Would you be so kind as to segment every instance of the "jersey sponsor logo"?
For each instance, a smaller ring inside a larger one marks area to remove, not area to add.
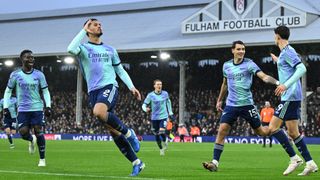
[[[89,52],[88,54],[88,58],[90,58],[92,63],[107,62],[109,61],[109,58],[110,56],[108,52],[102,53]]]
[[[230,75],[230,79],[232,79],[236,81],[241,81],[244,76],[245,76],[244,73],[234,73],[236,74],[232,74]]]
[[[21,89],[28,90],[36,90],[38,85],[37,83],[24,83],[22,82],[18,84]]]

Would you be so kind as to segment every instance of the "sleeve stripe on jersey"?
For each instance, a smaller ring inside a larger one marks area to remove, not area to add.
[[[10,89],[14,89],[12,87],[8,86],[6,86]]]
[[[257,70],[255,73],[255,75],[259,72],[262,70]]]
[[[48,86],[44,86],[46,87],[40,88],[43,89],[48,88]]]
[[[119,64],[112,64],[112,66],[117,66],[121,64],[122,63],[117,63]]]
[[[293,68],[297,68],[295,67],[301,63],[303,62],[299,62],[293,66]]]

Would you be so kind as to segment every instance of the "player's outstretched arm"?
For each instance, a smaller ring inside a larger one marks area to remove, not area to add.
[[[137,100],[141,101],[141,95],[139,91],[139,90],[134,87],[131,89],[130,90],[132,93],[137,99]]]
[[[67,49],[69,53],[74,55],[78,55],[80,51],[80,47],[79,47],[83,38],[86,36],[86,33],[90,33],[89,26],[92,21],[93,20],[88,20],[86,24],[85,24],[83,28],[75,37],[71,42],[68,47],[68,49]]]
[[[223,82],[221,86],[219,95],[217,101],[216,105],[216,109],[219,111],[223,111],[222,106],[222,102],[227,92],[227,80],[224,76],[223,81]]]
[[[266,83],[275,85],[279,85],[280,84],[278,80],[277,80],[271,76],[268,75],[261,71],[259,71],[258,73],[257,71],[257,76],[263,81]]]

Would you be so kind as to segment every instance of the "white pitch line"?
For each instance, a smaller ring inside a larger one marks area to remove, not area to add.
[[[95,175],[85,174],[75,174],[57,173],[41,172],[37,172],[19,171],[14,171],[4,170],[0,170],[0,173],[4,173],[21,174],[27,174],[40,175],[57,176],[75,177],[83,177],[96,178],[100,178],[117,179],[128,179],[145,180],[166,180],[164,179],[152,178],[134,177],[130,177],[112,176]]]

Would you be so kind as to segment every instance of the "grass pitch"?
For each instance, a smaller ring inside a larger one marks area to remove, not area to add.
[[[147,165],[144,171],[137,177],[132,178],[128,176],[131,172],[132,168],[131,164],[125,158],[116,147],[113,142],[89,141],[47,141],[46,161],[47,167],[37,167],[39,157],[38,152],[32,156],[28,152],[28,143],[20,139],[14,139],[16,149],[10,149],[7,140],[0,140],[0,179],[6,179],[37,180],[39,179],[52,180],[113,179],[120,179],[160,180],[171,179],[175,180],[179,179],[183,180],[218,179],[266,179],[270,180],[277,179],[320,179],[320,172],[314,173],[307,177],[299,177],[296,175],[303,170],[304,166],[299,167],[297,171],[286,177],[282,176],[282,173],[287,166],[289,159],[280,145],[275,145],[271,148],[264,148],[260,145],[254,144],[226,144],[221,158],[218,172],[209,172],[202,167],[202,162],[211,160],[212,156],[213,143],[170,143],[165,156],[159,156],[159,150],[155,142],[142,142],[140,151],[137,156]],[[320,145],[309,145],[309,149],[315,161],[320,165]]]

